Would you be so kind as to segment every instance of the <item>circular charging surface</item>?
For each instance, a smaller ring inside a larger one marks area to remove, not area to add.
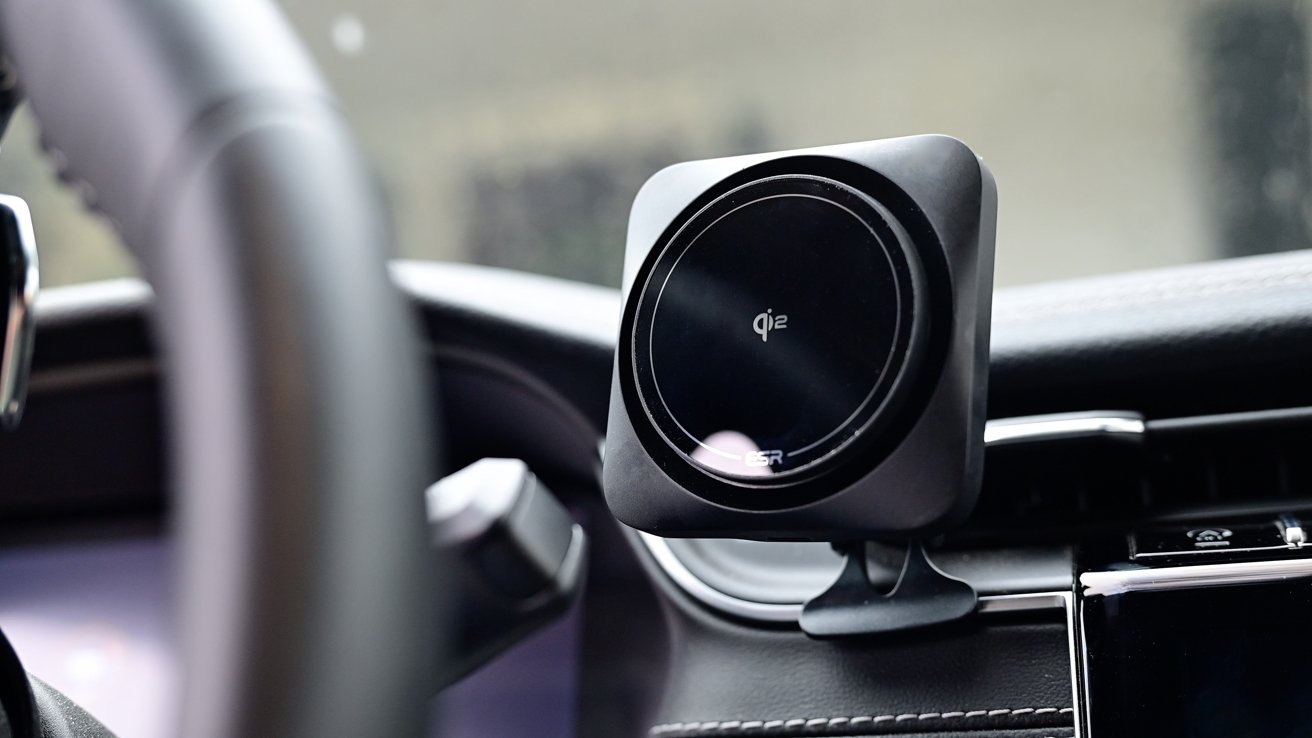
[[[632,340],[634,374],[644,409],[664,440],[689,462],[708,474],[745,485],[775,485],[818,473],[875,426],[920,346],[916,329],[919,264],[903,230],[882,206],[861,192],[831,179],[808,176],[780,176],[755,181],[725,194],[695,214],[666,242],[643,284]]]

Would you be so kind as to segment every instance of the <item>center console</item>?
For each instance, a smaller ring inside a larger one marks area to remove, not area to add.
[[[1289,736],[1309,733],[1308,708],[1312,706],[1312,679],[1308,678],[1306,634],[1312,619],[1312,549],[1300,521],[1290,514],[1143,531],[1104,546],[1088,546],[1081,552],[1076,591],[1084,736]]]

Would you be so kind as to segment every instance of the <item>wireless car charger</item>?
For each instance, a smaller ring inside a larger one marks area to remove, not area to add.
[[[973,507],[981,476],[996,203],[992,175],[963,143],[941,135],[916,137],[681,164],[659,172],[639,192],[631,214],[624,277],[625,304],[614,379],[603,476],[607,502],[621,522],[657,535],[838,541],[917,540],[959,523]],[[916,585],[942,576],[913,544],[903,582],[888,597],[867,592],[815,601],[813,613],[865,598],[882,607],[923,597],[936,587]],[[852,628],[806,617],[819,635],[839,635]],[[848,590],[867,579],[859,572],[837,583]],[[853,567],[865,562],[861,547],[850,547]]]

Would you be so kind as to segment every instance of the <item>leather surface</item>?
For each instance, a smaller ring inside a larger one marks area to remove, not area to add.
[[[840,721],[834,728],[816,725],[812,727],[800,726],[789,729],[772,725],[768,728],[755,726],[745,729],[693,728],[681,731],[662,730],[648,734],[654,736],[669,736],[673,738],[690,738],[707,735],[740,736],[777,736],[784,738],[791,736],[851,736],[855,738],[868,738],[873,735],[888,738],[1070,738],[1075,734],[1073,728],[990,729],[980,730],[965,728],[959,731],[909,732],[895,728],[890,732],[852,732],[845,729]]]
[[[114,734],[96,719],[74,703],[65,695],[36,677],[30,678],[40,726],[39,738],[115,738]]]
[[[178,506],[180,618],[185,674],[180,734],[190,737],[420,735],[426,718],[432,625],[431,595],[414,583],[430,581],[422,490],[432,479],[433,438],[426,421],[427,394],[411,323],[385,272],[389,230],[377,192],[337,108],[277,6],[266,0],[9,0],[0,4],[0,37],[34,109],[52,165],[88,205],[106,217],[136,256],[156,293],[153,327],[163,378]],[[60,449],[57,439],[44,439],[41,448]]]
[[[1222,261],[1144,272],[1001,290],[995,303],[990,417],[1003,417],[1050,411],[1111,408],[1137,410],[1153,418],[1295,406],[1312,404],[1312,384],[1297,379],[1312,370],[1312,252],[1305,251]]]
[[[655,724],[719,723],[806,721],[809,727],[823,726],[843,732],[907,731],[911,725],[918,732],[938,730],[1070,726],[1072,697],[1065,627],[1060,624],[986,624],[893,636],[881,642],[852,643],[808,641],[802,634],[740,627],[720,622],[693,622],[695,615],[673,626],[673,650],[665,698]]]
[[[653,721],[653,732],[679,736],[706,732],[706,723],[723,732],[726,723],[739,732],[743,723],[784,723],[771,728],[783,730],[800,719],[807,734],[859,735],[868,733],[1068,727],[1073,723],[1069,649],[1064,613],[1053,611],[1023,617],[981,616],[953,625],[872,638],[823,641],[808,638],[793,627],[766,628],[737,623],[704,610],[673,586],[645,556],[644,564],[662,592],[671,649],[661,704]]]
[[[888,738],[1073,738],[1074,727],[1025,728],[1013,729],[988,729],[980,730],[964,726],[954,730],[934,730],[930,732],[905,731],[906,719],[902,723],[890,722],[890,729],[871,732],[866,721],[862,720],[856,729],[848,727],[850,721],[838,718],[820,725],[819,718],[798,726],[794,720],[781,726],[772,721],[768,727],[750,721],[747,728],[736,726],[726,729],[713,723],[690,725],[658,725],[647,735],[673,738],[694,738],[708,735],[735,736],[777,736],[781,738],[796,736],[850,736],[854,738],[868,738],[875,736]]]

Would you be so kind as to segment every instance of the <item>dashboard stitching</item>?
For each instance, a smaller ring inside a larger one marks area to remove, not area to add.
[[[1070,714],[1074,712],[1073,708],[1044,707],[1040,708],[1027,707],[1023,708],[893,714],[869,716],[817,718],[796,718],[765,720],[742,720],[666,723],[655,725],[648,731],[652,736],[678,732],[742,732],[752,730],[771,730],[776,729],[856,726],[889,722],[968,719],[986,717],[1062,714]]]

